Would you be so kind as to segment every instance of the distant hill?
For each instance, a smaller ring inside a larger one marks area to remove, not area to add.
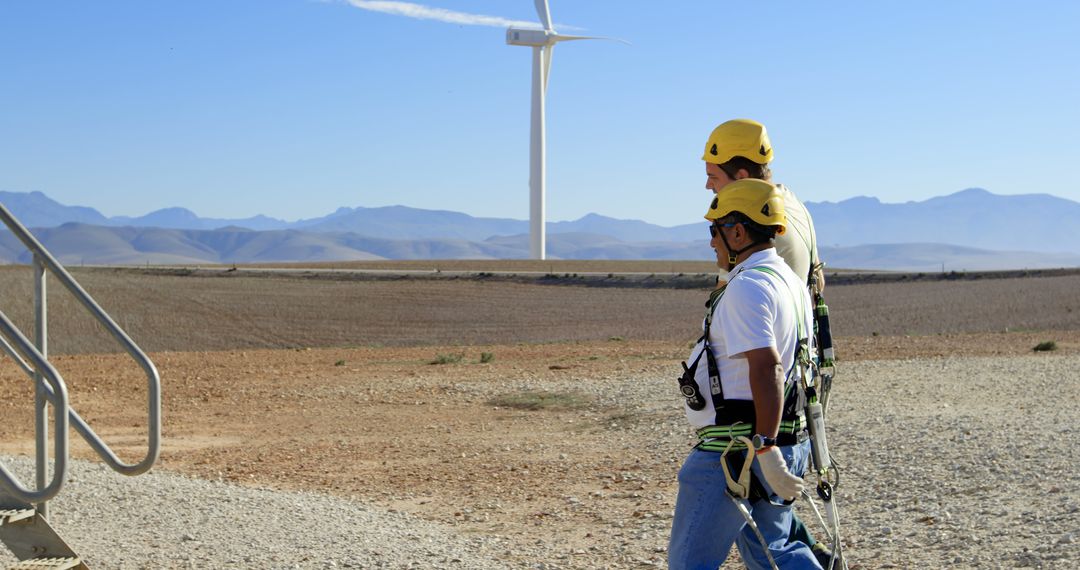
[[[62,263],[70,265],[213,264],[394,259],[520,259],[528,256],[528,235],[493,237],[483,241],[444,239],[391,240],[344,232],[325,233],[294,230],[255,231],[233,227],[216,230],[181,230],[157,228],[110,227],[71,223],[60,227],[34,230],[35,235]],[[1080,254],[1045,254],[991,251],[938,244],[890,244],[821,249],[821,254],[831,268],[919,271],[967,271],[1005,269],[1080,267]],[[710,260],[714,257],[705,240],[694,242],[627,242],[603,235],[584,233],[566,233],[551,235],[548,246],[551,258],[611,260],[647,259],[666,260]],[[0,232],[0,263],[30,263],[30,256],[10,232]]]
[[[66,263],[115,264],[170,263],[231,263],[381,259],[499,259],[528,257],[528,223],[521,220],[473,217],[460,212],[425,210],[401,206],[341,208],[323,217],[288,222],[259,215],[242,219],[202,218],[184,208],[167,208],[138,217],[106,217],[92,208],[61,205],[39,192],[24,193],[0,192],[0,200],[27,226],[37,228],[36,235]],[[806,203],[816,222],[822,256],[833,267],[929,271],[942,268],[962,270],[1035,268],[1080,266],[1080,203],[1045,195],[998,196],[981,189],[969,189],[949,196],[901,204],[885,204],[874,198],[859,197],[839,202]],[[701,222],[672,227],[589,214],[578,220],[548,223],[548,252],[552,257],[568,259],[711,259]],[[29,259],[19,243],[6,233],[0,233],[0,260],[23,263]]]
[[[91,207],[62,205],[40,192],[0,192],[0,202],[12,212],[25,226],[34,228],[57,227],[67,223],[77,223],[110,226],[155,227],[175,229],[214,229],[230,226],[235,226],[258,230],[283,229],[289,227],[291,223],[260,215],[243,219],[226,219],[202,218],[189,210],[179,207],[161,209],[142,216],[134,217],[123,216],[107,217]]]
[[[0,202],[5,206],[27,227],[53,227],[72,222],[88,224],[105,225],[109,224],[109,219],[92,208],[79,206],[68,206],[57,203],[40,192],[33,192],[25,193],[0,191]]]
[[[327,217],[299,222],[295,226],[306,231],[319,232],[351,232],[373,237],[389,239],[442,238],[473,240],[483,240],[494,235],[504,235],[528,232],[528,223],[524,221],[498,218],[477,218],[458,212],[418,209],[400,206],[373,208],[341,208]]]
[[[819,244],[838,247],[883,243],[937,243],[993,250],[1022,250],[1074,253],[1080,252],[1080,203],[1044,194],[999,196],[982,189],[969,189],[946,196],[900,204],[882,203],[876,198],[858,197],[838,202],[806,202],[818,229]],[[0,200],[28,227],[55,227],[72,222],[105,226],[155,227],[170,229],[208,230],[234,226],[254,230],[299,230],[323,233],[352,233],[389,240],[430,239],[455,239],[481,242],[495,236],[510,236],[528,233],[528,221],[514,219],[474,217],[464,213],[395,206],[372,208],[341,208],[325,216],[290,222],[259,215],[241,219],[203,218],[181,207],[166,208],[138,217],[106,217],[90,207],[61,205],[39,192],[24,193],[0,192]],[[603,235],[625,242],[692,242],[700,239],[701,222],[665,227],[638,220],[622,220],[591,213],[575,221],[548,222],[548,235],[576,233]],[[1010,228],[1038,228],[1038,232],[1023,234],[1028,241],[1019,243],[1015,233],[1003,230]]]
[[[487,259],[524,257],[523,252],[496,244],[453,239],[395,240],[368,237],[350,233],[321,233],[292,230],[253,231],[241,228],[227,228],[219,230],[182,230],[155,228],[109,227],[70,223],[59,227],[34,230],[35,237],[63,264],[200,264],[389,259]],[[10,232],[0,232],[0,261],[10,263],[30,263],[30,255]]]
[[[548,223],[549,234],[568,233],[580,233],[606,235],[626,242],[696,241],[700,239],[705,227],[704,219],[698,223],[672,227],[664,227],[637,220],[622,220],[591,213],[575,221]],[[527,227],[520,233],[527,233]]]
[[[172,229],[218,229],[226,227],[237,227],[255,230],[264,230],[285,229],[292,225],[287,222],[261,215],[243,219],[227,219],[201,218],[191,211],[181,207],[174,207],[155,211],[140,217],[130,217],[120,216],[109,218],[107,224],[114,226],[153,227]]]
[[[940,243],[986,249],[1042,251],[1080,253],[1080,203],[1044,194],[1005,196],[996,195],[982,189],[975,188],[920,202],[887,205],[875,198],[859,197],[837,202],[806,203],[814,219],[820,244],[846,246],[874,243]]]
[[[936,243],[914,244],[874,244],[849,247],[821,247],[818,252],[829,268],[862,269],[876,269],[894,271],[919,272],[977,271],[988,271],[1008,269],[1042,269],[1080,267],[1080,253],[1040,253],[1017,251],[994,251]]]

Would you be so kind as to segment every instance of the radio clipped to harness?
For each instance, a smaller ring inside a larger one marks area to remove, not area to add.
[[[686,401],[687,406],[692,410],[699,411],[705,408],[706,402],[702,396],[695,380],[694,374],[698,360],[695,360],[693,367],[687,367],[686,361],[682,363],[683,373],[678,379],[680,391]]]

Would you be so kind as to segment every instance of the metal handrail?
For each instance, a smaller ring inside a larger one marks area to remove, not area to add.
[[[0,332],[4,349],[26,370],[33,374],[36,370],[47,383],[47,397],[55,408],[54,419],[54,446],[55,460],[53,466],[53,476],[51,482],[35,491],[25,488],[12,473],[0,463],[0,480],[19,499],[29,503],[39,503],[49,500],[57,494],[66,478],[68,454],[68,421],[70,409],[66,385],[54,367],[4,314],[0,311]],[[7,341],[12,340],[31,361],[33,366],[26,364]]]
[[[147,377],[148,433],[148,451],[138,463],[125,464],[70,406],[65,416],[70,416],[72,424],[96,453],[114,470],[125,475],[137,475],[148,471],[156,461],[160,451],[161,427],[161,407],[160,376],[150,359],[74,279],[67,271],[44,247],[10,212],[4,205],[0,203],[0,219],[12,232],[34,255],[35,265],[39,264],[56,278],[113,337],[140,366]],[[55,399],[56,386],[45,384],[47,394]],[[38,328],[45,327],[43,321]]]

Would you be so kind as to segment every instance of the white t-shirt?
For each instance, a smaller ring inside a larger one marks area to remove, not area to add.
[[[782,235],[776,236],[774,243],[777,252],[792,269],[805,286],[812,264],[818,260],[817,242],[812,217],[802,202],[786,187],[782,185],[776,185],[784,201],[784,205],[787,221],[786,232]],[[721,269],[718,275],[721,281],[727,281],[727,272]]]
[[[807,339],[811,351],[813,346],[811,302],[804,281],[795,274],[773,247],[755,253],[734,268],[729,275],[730,280],[713,313],[709,336],[710,347],[716,359],[725,399],[752,400],[747,358],[738,356],[750,350],[769,347],[777,348],[785,374],[791,369],[794,363],[799,332]],[[695,380],[707,406],[698,412],[686,407],[688,420],[695,429],[716,424],[715,409],[712,402],[706,357],[702,355],[695,371]],[[699,340],[687,362],[694,362],[704,347]],[[779,277],[755,268],[772,269]]]

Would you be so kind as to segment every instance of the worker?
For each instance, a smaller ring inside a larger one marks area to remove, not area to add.
[[[772,182],[772,174],[769,166],[774,156],[774,151],[765,126],[756,121],[748,119],[733,119],[720,124],[709,134],[702,157],[706,167],[706,189],[716,193],[735,180],[753,178]],[[808,285],[813,299],[821,295],[825,284],[823,266],[818,255],[816,233],[812,218],[805,206],[789,188],[777,183],[777,188],[783,198],[788,225],[785,233],[776,237],[775,246],[778,253],[792,270]],[[824,567],[830,559],[833,553],[825,544],[817,542],[799,517],[794,515],[791,539],[808,543]],[[721,268],[717,284],[721,284],[726,280],[725,271]]]
[[[767,181],[745,177],[727,185],[714,196],[706,215],[718,266],[728,272],[726,284],[710,295],[702,337],[694,348],[680,382],[688,419],[701,438],[678,472],[679,487],[669,546],[669,567],[674,570],[719,568],[735,543],[749,568],[769,568],[774,562],[778,568],[822,568],[808,544],[789,540],[792,515],[791,503],[801,492],[810,449],[803,420],[797,414],[797,383],[813,341],[811,304],[804,277],[798,276],[777,252],[774,237],[788,233],[783,192]],[[734,481],[728,473],[739,473],[744,465],[749,467],[745,480]],[[744,482],[745,499],[728,492]]]

